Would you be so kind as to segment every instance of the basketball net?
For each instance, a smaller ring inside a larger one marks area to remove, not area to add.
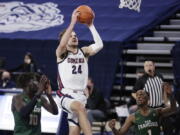
[[[138,12],[140,12],[140,10],[141,0],[120,0],[120,3],[119,8],[123,8],[126,7],[132,10],[134,10]]]

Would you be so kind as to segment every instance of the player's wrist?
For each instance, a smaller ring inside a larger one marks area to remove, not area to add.
[[[48,97],[52,96],[52,94],[50,93],[46,93],[47,98]]]
[[[90,30],[91,30],[91,31],[95,29],[95,27],[93,23],[89,24],[91,25],[88,25]]]
[[[117,132],[117,129],[114,127],[112,128],[111,128],[114,134],[115,133]]]
[[[43,92],[42,90],[38,90],[35,94],[35,97],[40,98],[40,97]]]
[[[68,26],[73,29],[76,23],[75,21],[71,21],[70,25]]]
[[[116,128],[115,127],[111,127],[112,130],[116,130]]]

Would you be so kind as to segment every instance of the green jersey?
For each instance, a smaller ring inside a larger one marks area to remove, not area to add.
[[[135,127],[135,131],[136,135],[160,135],[159,121],[159,117],[156,111],[157,110],[151,109],[150,108],[150,112],[148,116],[145,116],[141,115],[141,114],[139,110],[136,112],[135,113],[135,124],[134,122]]]
[[[22,118],[20,115],[20,113],[15,110],[16,111],[13,111],[14,118],[15,124],[14,131],[14,135],[40,135],[41,133],[41,121],[40,123],[41,117],[41,106],[42,104],[40,100],[38,100],[33,110],[26,118]],[[23,95],[23,99],[25,103],[29,103],[31,101],[28,97]]]

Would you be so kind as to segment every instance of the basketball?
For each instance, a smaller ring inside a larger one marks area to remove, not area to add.
[[[92,21],[94,17],[94,12],[93,11],[89,6],[85,5],[80,5],[82,6],[77,7],[77,11],[81,12],[80,13],[80,15],[78,17],[78,22],[85,24],[90,24]]]

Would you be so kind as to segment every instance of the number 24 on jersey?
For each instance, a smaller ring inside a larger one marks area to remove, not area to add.
[[[72,74],[82,74],[82,69],[81,65],[73,65],[72,68]]]

